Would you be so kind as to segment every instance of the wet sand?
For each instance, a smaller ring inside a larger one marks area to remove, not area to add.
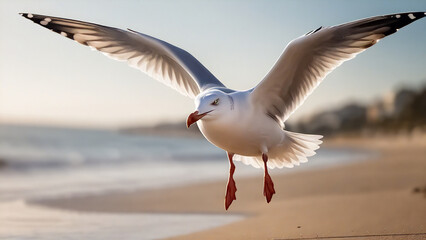
[[[248,178],[236,178],[237,188],[237,199],[231,206],[227,214],[239,213],[247,216],[243,220],[219,227],[187,235],[174,237],[170,239],[296,239],[301,238],[328,239],[333,236],[337,239],[426,239],[426,135],[414,137],[374,137],[366,139],[354,138],[345,138],[325,139],[328,147],[354,147],[377,151],[379,155],[374,159],[329,168],[283,175],[273,174],[276,191],[271,203],[267,204],[262,194],[262,175]],[[202,183],[168,189],[119,193],[63,199],[45,200],[37,203],[45,206],[89,212],[136,213],[225,213],[223,202],[226,179],[218,182]]]

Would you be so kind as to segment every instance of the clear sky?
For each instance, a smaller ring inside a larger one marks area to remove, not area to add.
[[[46,124],[103,127],[117,127],[127,125],[150,125],[161,122],[183,121],[194,108],[192,100],[181,95],[124,63],[109,59],[101,54],[41,27],[18,15],[20,11],[82,20],[120,28],[130,28],[167,41],[188,51],[201,61],[211,72],[227,86],[234,89],[248,89],[257,84],[270,69],[289,41],[319,26],[330,26],[371,16],[410,11],[426,11],[426,0],[399,1],[389,0],[375,1],[371,0],[355,1],[330,0],[326,1],[181,1],[133,1],[79,0],[69,1],[47,0],[18,0],[12,1],[0,0],[0,122],[11,123]],[[350,61],[345,63],[328,76],[290,120],[294,121],[312,113],[352,101],[365,102],[373,100],[382,94],[401,85],[420,86],[426,83],[426,19],[421,19],[382,41]]]

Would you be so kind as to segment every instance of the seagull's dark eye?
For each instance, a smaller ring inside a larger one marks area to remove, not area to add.
[[[219,98],[215,100],[210,104],[213,105],[218,105],[219,103]]]

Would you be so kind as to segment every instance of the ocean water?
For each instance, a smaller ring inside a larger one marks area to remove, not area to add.
[[[182,214],[107,214],[79,213],[64,210],[50,209],[39,206],[27,205],[27,201],[61,197],[70,197],[78,195],[97,194],[112,191],[131,191],[137,189],[145,189],[162,188],[201,182],[213,181],[221,179],[226,182],[228,171],[228,161],[225,152],[212,145],[203,138],[191,138],[132,135],[106,130],[87,130],[40,127],[0,125],[0,160],[5,163],[0,169],[0,238],[15,239],[56,239],[60,238],[75,239],[89,238],[94,239],[110,239],[106,236],[121,236],[126,239],[157,239],[201,230],[240,220],[243,216],[234,215]],[[271,174],[284,174],[333,166],[366,159],[371,153],[347,149],[329,149],[321,148],[315,156],[310,158],[308,163],[292,169],[274,169]],[[263,175],[263,171],[237,162],[236,176]],[[175,226],[165,231],[163,226],[168,224]]]
[[[122,134],[114,131],[88,130],[14,126],[0,126],[0,159],[5,162],[5,167],[0,169],[0,201],[8,200],[41,198],[80,194],[95,193],[113,190],[129,190],[137,188],[153,188],[162,187],[174,184],[182,184],[188,181],[214,177],[216,171],[211,170],[225,166],[226,154],[207,143],[204,139],[146,136]],[[187,173],[194,171],[201,173],[192,175],[195,179],[191,179]],[[211,173],[202,173],[206,171]]]
[[[94,194],[109,191],[158,188],[186,184],[193,182],[227,179],[228,167],[228,160],[224,151],[215,147],[203,138],[162,137],[124,134],[115,131],[18,126],[0,126],[0,158],[6,165],[0,169],[0,201],[21,200],[85,194]],[[327,149],[321,148],[316,156],[310,158],[308,163],[292,169],[274,169],[272,173],[281,172],[285,173],[345,163],[365,158],[369,153],[345,149]],[[237,162],[237,175],[262,175],[264,171]]]

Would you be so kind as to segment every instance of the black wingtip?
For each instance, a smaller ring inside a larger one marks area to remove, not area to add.
[[[369,19],[355,26],[357,28],[363,28],[372,27],[376,28],[383,27],[388,27],[388,31],[380,32],[385,36],[391,35],[396,32],[400,29],[426,16],[426,12],[406,12],[404,13],[398,13],[387,15],[380,17],[374,17]]]
[[[18,14],[28,19],[30,19],[34,17],[34,15],[30,13],[20,13]]]
[[[404,17],[409,19],[413,21],[415,21],[422,18],[426,16],[426,12],[408,12],[406,13],[395,14],[391,17],[399,18]]]

